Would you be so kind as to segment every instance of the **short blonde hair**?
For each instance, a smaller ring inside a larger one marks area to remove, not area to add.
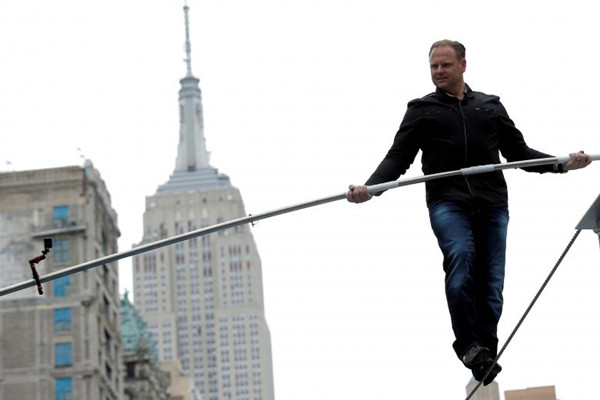
[[[444,40],[440,40],[433,43],[430,49],[429,56],[435,48],[442,46],[448,46],[452,47],[455,51],[460,61],[466,57],[466,49],[464,45],[457,41],[445,39]]]

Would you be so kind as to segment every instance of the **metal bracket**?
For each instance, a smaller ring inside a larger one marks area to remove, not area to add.
[[[576,227],[577,230],[590,229],[596,233],[600,234],[600,194],[591,206],[587,211],[581,220]]]
[[[37,287],[38,293],[39,295],[43,295],[43,289],[41,281],[38,273],[34,265],[46,259],[46,255],[48,254],[50,250],[53,246],[51,238],[44,238],[44,250],[42,250],[41,255],[33,258],[34,259],[29,260],[29,264],[32,272],[32,276],[34,280]]]

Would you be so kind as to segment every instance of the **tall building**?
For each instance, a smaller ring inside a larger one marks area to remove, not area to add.
[[[125,400],[167,400],[171,398],[169,391],[170,380],[167,372],[161,371],[156,343],[148,331],[146,322],[141,318],[128,298],[127,292],[121,300],[121,333],[123,345],[123,360],[125,367],[124,390]]]
[[[486,386],[482,385],[478,388],[477,392],[470,398],[473,400],[500,400],[500,394],[498,382],[494,381]],[[478,383],[472,376],[466,388],[466,394],[468,395],[471,393]]]
[[[505,400],[556,400],[556,394],[554,386],[547,386],[543,387],[528,388],[521,390],[517,390],[505,391]]]
[[[160,369],[166,373],[170,380],[169,393],[170,391],[170,400],[202,400],[202,398],[195,387],[192,378],[184,374],[179,360],[174,360],[172,361],[166,361],[161,364]]]
[[[69,400],[74,399],[105,400],[120,400],[123,395],[119,303],[117,264],[111,264],[72,275],[66,276],[44,284],[44,294],[40,296],[33,287],[0,298],[0,400],[27,399]],[[53,246],[45,260],[36,265],[40,275],[52,272],[116,252],[119,233],[116,213],[112,208],[109,193],[98,171],[87,161],[83,168],[78,166],[4,173],[0,173],[0,278],[2,288],[33,278],[27,261],[41,254],[45,238],[53,238]]]
[[[184,372],[192,377],[196,387],[205,400],[272,400],[274,396],[270,334],[265,318],[264,309],[261,262],[249,227],[241,226],[207,236],[200,237],[149,253],[134,257],[134,298],[136,307],[144,319],[157,342],[161,361],[180,360]],[[143,238],[140,245],[247,215],[239,190],[231,185],[229,178],[210,165],[205,142],[201,93],[198,79],[192,75],[189,34],[188,7],[185,6],[186,57],[187,73],[180,81],[179,102],[180,130],[175,169],[167,182],[159,186],[155,194],[146,198]]]

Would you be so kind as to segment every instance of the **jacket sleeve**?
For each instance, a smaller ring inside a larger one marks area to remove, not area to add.
[[[514,123],[509,117],[507,111],[498,99],[498,104],[499,108],[497,121],[500,138],[500,151],[504,158],[509,162],[527,160],[541,158],[548,158],[553,156],[531,148],[527,145],[521,132],[516,127]],[[531,172],[536,172],[540,173],[553,172],[553,165],[543,165],[539,166],[522,168],[526,171]]]
[[[414,160],[420,148],[420,139],[419,128],[421,117],[421,113],[418,109],[416,101],[409,102],[407,111],[399,128],[395,136],[394,141],[391,147],[384,158],[374,172],[366,182],[366,185],[372,185],[395,180],[405,173]]]

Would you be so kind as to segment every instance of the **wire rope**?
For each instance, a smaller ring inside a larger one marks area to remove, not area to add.
[[[487,371],[485,375],[472,390],[465,400],[470,400],[491,372],[519,329],[544,290],[567,254],[575,241],[581,232],[582,230],[578,229],[563,252],[531,302],[515,327],[511,333]]]

